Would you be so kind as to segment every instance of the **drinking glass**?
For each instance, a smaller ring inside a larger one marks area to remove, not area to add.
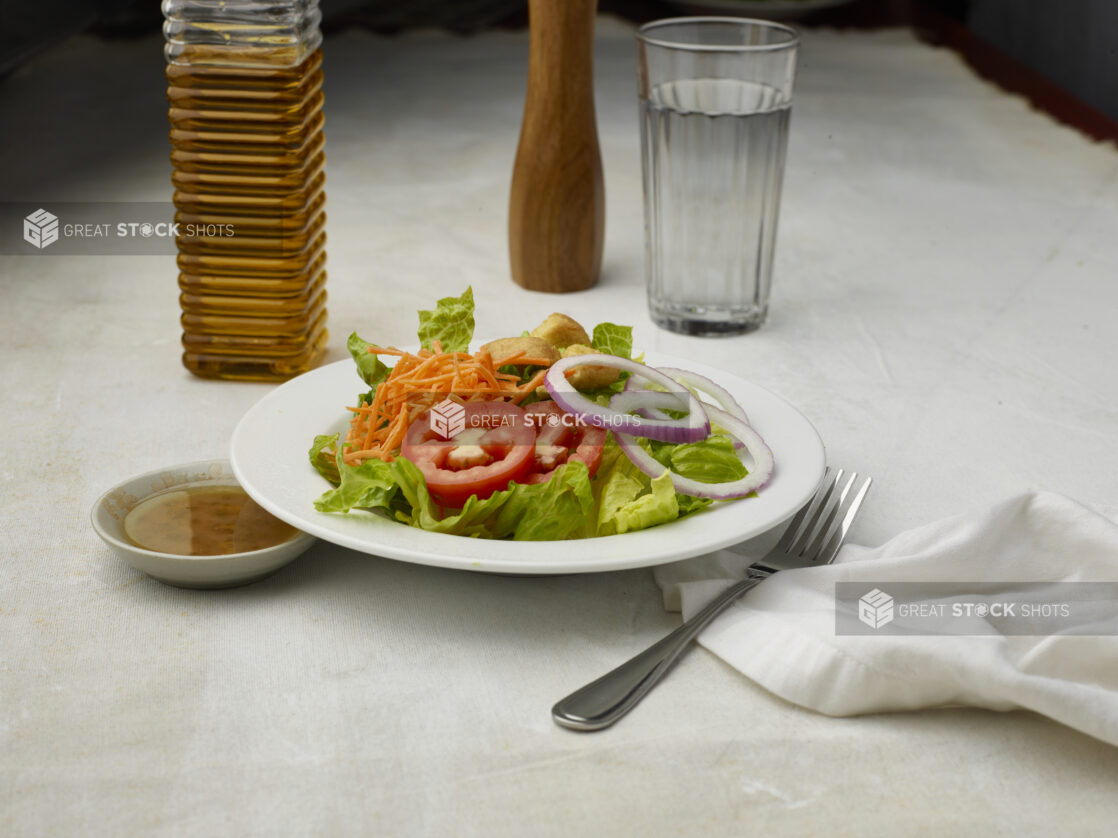
[[[723,17],[693,17],[662,20],[643,25],[637,32],[648,299],[652,320],[665,329],[690,335],[732,335],[753,331],[764,322],[768,310],[774,250],[799,37],[795,29],[768,21]]]

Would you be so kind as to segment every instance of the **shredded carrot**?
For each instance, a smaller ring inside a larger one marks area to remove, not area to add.
[[[523,352],[502,359],[497,364],[488,351],[482,350],[472,355],[464,352],[443,352],[439,341],[432,341],[432,348],[412,353],[389,347],[368,346],[370,354],[399,358],[386,380],[377,386],[372,402],[348,408],[353,413],[344,446],[343,461],[353,465],[375,457],[390,463],[397,454],[410,425],[432,406],[452,396],[466,402],[499,399],[519,403],[540,386],[550,364],[548,359],[529,357]],[[520,385],[520,376],[499,371],[499,367],[508,366],[541,367],[530,380]]]

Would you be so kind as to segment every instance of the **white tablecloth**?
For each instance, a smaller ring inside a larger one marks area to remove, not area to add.
[[[4,433],[0,592],[0,835],[684,835],[1110,834],[1118,815],[1118,753],[1038,715],[957,709],[841,720],[814,715],[778,700],[699,649],[632,715],[610,731],[585,736],[556,728],[547,715],[552,702],[676,626],[647,570],[550,578],[495,577],[402,564],[322,544],[267,581],[240,589],[201,593],[165,587],[125,567],[93,535],[87,512],[101,490],[141,470],[224,454],[236,420],[269,386],[195,380],[180,367],[174,258],[41,256],[0,258],[0,417]],[[524,91],[526,35],[505,32],[468,39],[432,34],[386,39],[346,32],[326,40],[331,356],[336,361],[351,329],[377,341],[408,342],[417,309],[472,282],[479,299],[478,334],[496,336],[560,308],[591,323],[604,318],[636,324],[636,344],[723,367],[786,396],[817,424],[832,463],[872,473],[879,481],[853,538],[873,545],[904,528],[1040,487],[1099,504],[1118,498],[1115,316],[1118,312],[1118,156],[977,79],[952,53],[918,44],[908,33],[807,33],[795,106],[770,323],[760,333],[735,339],[691,339],[656,330],[645,315],[634,50],[628,29],[601,21],[596,85],[608,200],[606,255],[600,286],[562,299],[520,291],[507,277],[506,198]],[[152,38],[107,44],[83,37],[58,46],[0,83],[0,182],[5,200],[166,200],[170,195],[160,43]]]

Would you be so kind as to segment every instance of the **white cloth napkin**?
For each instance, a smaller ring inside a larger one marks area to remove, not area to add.
[[[1118,581],[1118,517],[1093,511],[1061,495],[1029,492],[983,512],[950,518],[903,533],[878,548],[845,545],[834,565],[781,572],[745,595],[698,637],[702,645],[770,691],[795,704],[835,717],[951,705],[968,705],[1004,711],[1023,707],[1118,746],[1118,616],[1112,613],[1092,625],[1101,636],[1057,636],[836,635],[834,585],[838,582],[941,582]],[[773,544],[749,542],[734,549],[657,568],[654,578],[663,590],[665,607],[690,617]]]

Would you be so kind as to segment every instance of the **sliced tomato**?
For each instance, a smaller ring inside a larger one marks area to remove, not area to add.
[[[463,429],[448,438],[433,430],[430,411],[422,414],[411,423],[403,441],[401,453],[422,471],[429,492],[436,502],[447,507],[460,508],[472,494],[484,500],[495,492],[506,489],[510,481],[523,482],[532,469],[536,437],[535,428],[518,405],[495,401],[464,403]]]
[[[594,476],[601,462],[603,446],[606,438],[606,430],[577,422],[574,416],[565,412],[554,401],[541,401],[528,406],[525,411],[536,430],[536,441],[531,473],[520,482],[533,483],[542,483],[549,480],[557,468],[567,462],[582,461],[588,468],[590,476]]]

